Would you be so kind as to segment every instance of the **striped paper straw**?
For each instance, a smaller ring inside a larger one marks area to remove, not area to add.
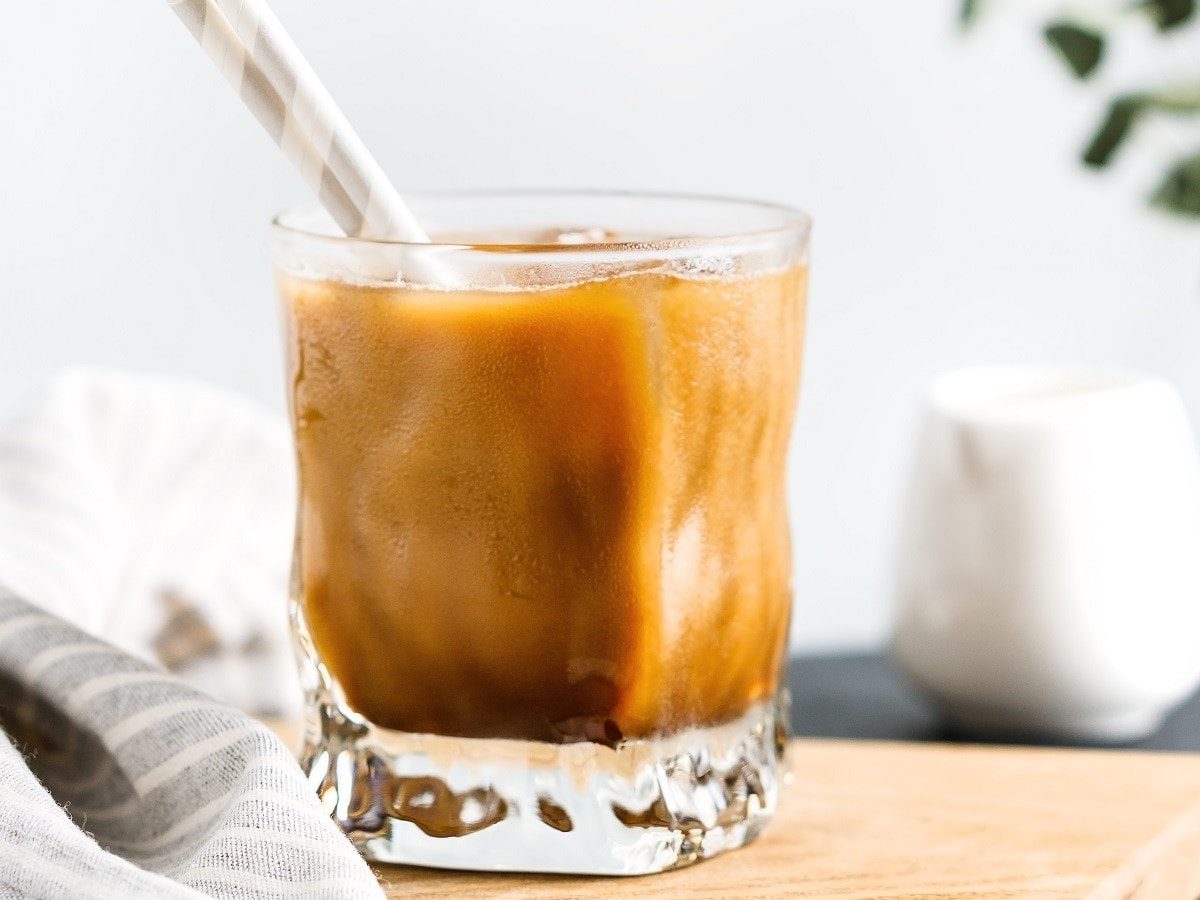
[[[241,98],[319,198],[324,207],[347,235],[371,239],[429,242],[425,234],[393,186],[264,0],[167,0],[171,6]]]

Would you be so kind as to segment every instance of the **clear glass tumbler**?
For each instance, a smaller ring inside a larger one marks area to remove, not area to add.
[[[526,192],[414,196],[410,203],[435,242],[421,245],[348,239],[314,209],[285,214],[275,222],[273,254],[286,325],[289,395],[300,481],[291,612],[309,710],[302,763],[331,814],[372,860],[470,869],[642,874],[684,865],[747,842],[760,831],[776,807],[786,715],[781,703],[791,596],[785,464],[798,386],[806,294],[809,220],[794,210],[753,202],[637,194]]]

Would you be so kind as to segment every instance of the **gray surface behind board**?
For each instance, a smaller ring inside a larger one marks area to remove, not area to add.
[[[791,659],[789,679],[792,695],[792,732],[798,736],[920,741],[980,740],[977,736],[960,734],[942,722],[933,706],[908,683],[885,655],[843,655],[839,656],[802,656]],[[1159,731],[1140,742],[1120,746],[1159,750],[1200,751],[1200,691],[1172,712]],[[1024,738],[1020,743],[1045,743]]]

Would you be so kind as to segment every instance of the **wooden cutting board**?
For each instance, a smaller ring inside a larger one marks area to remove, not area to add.
[[[1200,755],[845,741],[798,740],[788,752],[793,775],[776,818],[756,844],[679,871],[632,879],[477,874],[381,865],[375,869],[389,897],[737,897],[792,896],[898,898],[996,897],[1179,898],[1200,899]]]

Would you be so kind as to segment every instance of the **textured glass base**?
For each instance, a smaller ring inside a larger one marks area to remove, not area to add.
[[[784,732],[778,704],[772,702],[723,727],[688,731],[667,739],[627,742],[616,749],[594,744],[555,745],[521,741],[450,738],[385,731],[354,721],[334,705],[323,706],[305,748],[302,763],[325,806],[370,860],[462,869],[628,875],[657,872],[686,865],[747,843],[760,832],[776,808]]]
[[[466,739],[391,731],[368,724],[343,702],[340,689],[315,652],[300,606],[293,601],[290,611],[307,711],[301,765],[326,809],[369,860],[457,869],[623,875],[647,874],[688,865],[754,840],[775,811],[780,785],[789,699],[786,690],[735,721],[718,727],[688,730],[667,738],[625,742],[616,747],[590,743],[556,744],[511,740]]]

